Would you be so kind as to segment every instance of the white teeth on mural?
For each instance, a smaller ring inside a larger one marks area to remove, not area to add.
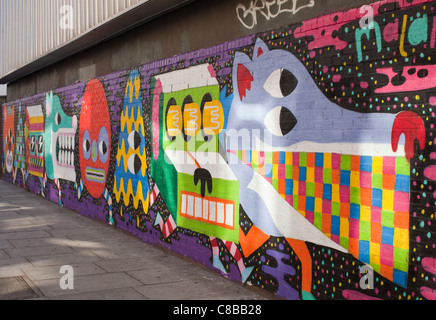
[[[69,167],[73,167],[74,165],[74,152],[75,140],[74,134],[68,133],[59,133],[57,137],[57,142],[59,150],[58,149],[57,158],[58,165]]]
[[[214,224],[218,224],[233,228],[234,224],[234,204],[227,201],[220,201],[215,198],[203,198],[199,195],[196,195],[192,193],[186,193],[182,191],[181,204],[180,210],[182,215],[189,218]]]

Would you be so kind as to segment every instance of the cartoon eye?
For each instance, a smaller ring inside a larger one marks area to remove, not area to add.
[[[43,151],[43,136],[41,135],[39,136],[38,137],[38,154],[41,155]]]
[[[269,111],[264,120],[265,127],[275,136],[284,136],[291,132],[297,124],[297,120],[291,111],[284,107],[278,106]]]
[[[60,125],[61,123],[62,118],[60,114],[58,112],[55,116],[55,121],[56,125]]]
[[[100,130],[99,134],[98,143],[98,147],[99,157],[101,162],[105,164],[108,159],[109,155],[109,141],[107,129],[103,126]]]
[[[35,144],[36,140],[35,136],[32,135],[31,137],[30,148],[31,153],[34,154],[35,152]]]
[[[11,144],[14,144],[15,138],[14,140],[14,136],[11,136]]]
[[[142,165],[142,162],[138,155],[134,154],[130,156],[127,162],[128,170],[134,175],[138,174],[141,169]]]
[[[91,153],[91,142],[90,135],[88,130],[87,129],[84,133],[83,138],[83,144],[82,149],[83,147],[83,153],[85,160],[89,160]]]
[[[128,138],[128,142],[131,149],[135,150],[140,147],[141,142],[141,138],[138,132],[137,131],[133,131],[129,134]]]
[[[272,72],[265,82],[264,87],[265,91],[267,91],[272,97],[277,98],[282,98],[287,96],[293,92],[297,86],[298,81],[294,75],[289,71],[285,69],[277,69]]]

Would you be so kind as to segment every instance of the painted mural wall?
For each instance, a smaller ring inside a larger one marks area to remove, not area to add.
[[[261,288],[285,299],[436,299],[436,232],[433,225],[436,205],[436,154],[434,133],[436,98],[436,1],[397,1],[385,0],[365,7],[323,16],[294,25],[253,35],[220,45],[141,66],[5,104],[2,111],[3,145],[2,178],[62,205],[130,232],[148,243],[162,246],[200,262],[230,279]]]

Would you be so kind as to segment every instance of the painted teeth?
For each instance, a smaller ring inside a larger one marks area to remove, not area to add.
[[[203,221],[209,223],[216,224],[232,228],[234,227],[234,201],[220,201],[215,198],[202,197],[194,193],[190,193],[182,191],[181,194],[181,214],[188,218]]]
[[[58,142],[59,148],[57,156],[57,160],[59,165],[62,166],[74,167],[74,153],[75,139],[74,135],[70,134],[59,134],[58,137]]]
[[[60,135],[59,138],[59,144],[60,148],[65,149],[74,149],[74,136],[68,135]]]

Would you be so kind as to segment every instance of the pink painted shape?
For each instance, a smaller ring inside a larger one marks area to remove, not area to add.
[[[339,39],[338,37],[333,38],[332,33],[339,30],[344,23],[339,23],[335,25],[327,25],[319,22],[315,23],[321,25],[315,29],[311,29],[306,25],[311,23],[305,20],[302,27],[297,28],[294,33],[295,37],[298,38],[312,36],[314,40],[309,43],[308,48],[309,50],[313,50],[329,46],[334,46],[338,50],[343,50],[347,46],[347,42]]]
[[[392,84],[392,78],[398,74],[392,70],[394,68],[381,68],[377,69],[377,73],[387,75],[389,79],[389,84],[383,87],[376,89],[374,93],[384,93],[403,92],[416,91],[434,88],[436,85],[435,77],[436,79],[436,65],[422,65],[418,66],[409,66],[403,68],[402,76],[406,78],[406,81],[402,85],[396,86]],[[421,78],[418,77],[418,71],[422,69],[427,69],[428,73],[427,77]],[[417,70],[411,75],[407,72],[412,69]]]
[[[410,198],[409,193],[400,191],[394,191],[394,206],[393,208],[395,212],[409,212],[410,202]]]
[[[331,213],[332,202],[331,200],[323,199],[322,202],[322,213],[331,214],[332,212]]]
[[[389,267],[393,267],[393,263],[394,249],[392,245],[387,245],[382,243],[381,245],[380,243],[380,263],[384,265]]]
[[[430,44],[431,48],[434,48],[435,47],[436,27],[436,17],[433,17],[433,25],[431,35],[431,39]]]
[[[398,41],[399,36],[398,31],[398,26],[399,20],[400,19],[396,18],[393,23],[388,23],[385,27],[383,31],[383,38],[384,38],[386,42]]]
[[[381,213],[382,209],[377,207],[371,207],[371,222],[377,223],[381,223]]]
[[[350,218],[349,221],[349,238],[354,239],[359,239],[360,237],[360,221],[356,219]]]
[[[341,75],[337,74],[335,74],[334,76],[333,74],[332,81],[336,83],[340,81],[341,79]]]
[[[301,196],[306,196],[306,181],[298,181],[298,194]]]
[[[208,70],[212,78],[216,78],[216,72],[213,66],[214,65],[208,65]]]
[[[432,180],[436,180],[436,165],[430,165],[424,169],[424,176]]]
[[[383,174],[395,174],[395,164],[396,160],[395,157],[384,157],[383,160]]]
[[[360,171],[360,187],[363,188],[372,188],[372,172]]]
[[[306,211],[305,216],[305,217],[310,223],[314,224],[314,212],[308,211]]]
[[[322,183],[323,181],[323,168],[321,167],[315,167],[315,173],[314,177],[315,183]]]
[[[333,170],[340,170],[341,168],[341,154],[335,153],[333,153],[332,156],[332,163],[331,165]]]
[[[279,164],[278,167],[278,178],[281,179],[286,179],[286,165],[284,164]]]
[[[422,265],[425,270],[433,274],[436,274],[436,259],[434,258],[426,257],[422,259]]]
[[[153,148],[153,158],[155,161],[158,159],[160,151],[159,148],[159,134],[160,136],[159,127],[160,127],[159,120],[159,114],[160,96],[162,92],[163,88],[162,87],[161,81],[158,79],[155,84],[153,95],[152,116],[152,120],[153,142],[152,140]]]
[[[340,198],[340,202],[346,203],[350,203],[350,187],[345,185],[341,185],[339,186]]]
[[[429,300],[436,300],[436,291],[427,287],[421,287],[420,290],[421,295],[426,299]]]

